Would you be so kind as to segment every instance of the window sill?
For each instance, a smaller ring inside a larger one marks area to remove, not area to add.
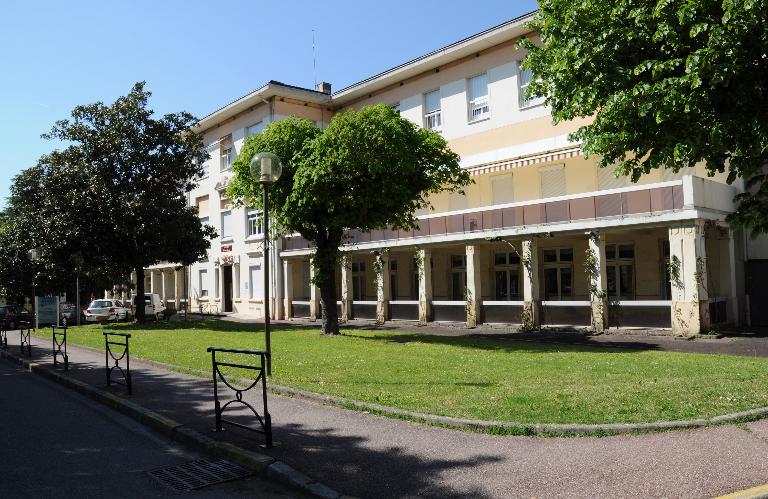
[[[245,241],[249,243],[254,242],[263,242],[263,234],[258,234],[254,235],[251,235],[246,237]]]
[[[196,300],[199,302],[208,302],[211,300],[207,297],[201,297]]]
[[[248,299],[248,303],[253,304],[263,304],[263,300]]]
[[[520,111],[532,109],[538,107],[544,106],[545,102],[544,101],[536,103],[526,104],[521,103],[519,107]]]
[[[228,237],[223,237],[220,239],[220,243],[224,244],[225,243],[229,243],[234,242],[234,237],[230,236],[226,236]]]
[[[488,116],[482,117],[472,120],[468,120],[468,125],[472,125],[478,123],[479,123],[490,120],[491,118],[489,114]]]

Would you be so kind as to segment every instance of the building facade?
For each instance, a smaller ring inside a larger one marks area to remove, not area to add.
[[[432,197],[432,208],[418,214],[418,231],[384,229],[367,233],[352,232],[337,273],[340,319],[435,321],[561,326],[670,328],[676,334],[694,334],[719,324],[746,324],[751,317],[745,266],[768,255],[765,243],[750,242],[747,235],[728,226],[725,216],[734,211],[733,198],[740,186],[726,185],[724,176],[708,177],[703,166],[682,171],[660,170],[643,176],[636,185],[583,157],[578,143],[569,142],[568,135],[587,121],[552,123],[550,112],[540,99],[524,99],[524,91],[533,76],[519,65],[525,54],[516,42],[528,33],[525,15],[331,94],[327,83],[312,91],[273,81],[204,118],[200,124],[211,158],[206,164],[207,174],[189,197],[203,221],[214,226],[221,236],[213,242],[207,261],[190,266],[187,276],[192,309],[239,313],[254,317],[262,316],[264,298],[261,212],[232,204],[225,191],[232,174],[231,165],[247,137],[273,121],[292,116],[307,118],[324,127],[336,112],[378,103],[394,106],[404,118],[442,133],[474,180],[463,195],[446,193]],[[312,247],[299,236],[272,241],[270,297],[273,318],[319,318],[319,291],[310,284]],[[148,276],[149,289],[170,276],[171,266],[157,266]]]

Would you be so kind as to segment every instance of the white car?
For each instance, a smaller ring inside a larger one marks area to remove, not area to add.
[[[159,294],[144,294],[145,308],[145,317],[153,317],[158,320],[164,319],[166,307],[160,298]],[[132,303],[134,314],[137,309],[137,297],[135,294],[132,298]]]
[[[86,322],[103,322],[125,320],[128,315],[128,311],[121,301],[109,299],[93,300],[84,313]]]

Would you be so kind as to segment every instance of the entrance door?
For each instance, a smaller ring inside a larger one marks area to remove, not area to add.
[[[746,262],[746,268],[747,292],[749,296],[751,323],[752,326],[763,327],[768,327],[768,309],[765,305],[768,301],[768,286],[765,285],[768,280],[768,260],[753,260]]]
[[[223,272],[223,312],[232,312],[233,286],[233,281],[232,266],[222,266]]]

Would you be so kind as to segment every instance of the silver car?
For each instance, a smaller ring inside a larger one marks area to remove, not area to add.
[[[85,311],[85,320],[88,322],[103,322],[125,320],[128,315],[128,311],[121,301],[109,299],[93,300]]]

